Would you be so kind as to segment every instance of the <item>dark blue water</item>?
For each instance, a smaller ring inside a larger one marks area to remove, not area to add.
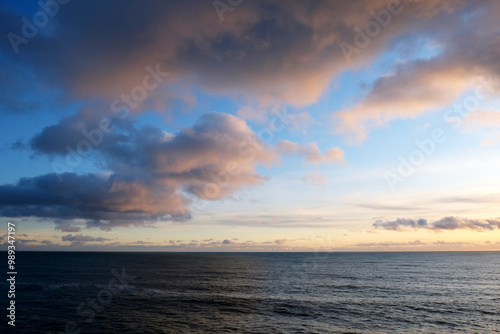
[[[205,253],[58,253],[24,252],[17,255],[18,268],[16,301],[17,309],[16,326],[14,332],[6,325],[5,314],[2,327],[13,333],[79,333],[138,333],[465,333],[500,333],[500,252],[420,253]],[[5,310],[7,297],[0,299]],[[6,295],[5,282],[1,294]]]

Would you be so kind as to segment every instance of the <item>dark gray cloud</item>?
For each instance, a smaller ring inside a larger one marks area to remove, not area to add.
[[[25,246],[32,246],[40,243],[45,245],[49,245],[53,244],[49,241],[45,240],[29,239],[28,234],[24,234],[20,233],[22,234],[16,234],[15,239],[15,244],[18,248],[20,246],[23,250]],[[12,246],[9,242],[8,234],[5,234],[0,236],[0,245],[6,249],[7,249],[7,246]]]
[[[66,166],[64,175],[49,174],[22,179],[14,184],[0,185],[0,215],[11,217],[29,216],[67,220],[84,219],[87,227],[109,229],[115,226],[141,225],[158,220],[182,220],[190,218],[192,199],[218,199],[228,197],[237,191],[265,181],[256,171],[258,163],[269,163],[274,155],[261,143],[243,121],[228,115],[212,114],[203,116],[198,123],[175,134],[169,134],[154,125],[137,125],[131,117],[124,119],[111,113],[110,102],[143,83],[148,67],[170,72],[167,83],[148,94],[148,101],[165,110],[166,100],[173,98],[172,84],[182,92],[195,89],[240,97],[258,104],[281,102],[297,105],[306,105],[316,102],[337,75],[349,68],[369,63],[390,41],[399,42],[413,31],[429,36],[433,33],[444,46],[443,58],[407,62],[376,82],[367,96],[371,107],[390,105],[409,116],[417,115],[421,109],[407,108],[395,96],[409,102],[407,91],[415,92],[417,102],[430,99],[426,106],[449,101],[441,96],[441,90],[462,92],[452,84],[426,85],[439,71],[449,84],[471,75],[479,75],[489,71],[497,74],[497,35],[493,2],[469,3],[458,1],[413,1],[404,3],[404,10],[349,64],[339,48],[339,42],[354,42],[355,29],[373,20],[371,11],[387,8],[388,0],[375,0],[340,2],[324,1],[258,1],[246,2],[226,14],[222,22],[210,1],[106,1],[70,1],[28,44],[19,45],[20,51],[16,55],[6,37],[0,41],[0,80],[11,83],[0,93],[0,110],[9,112],[34,111],[56,96],[58,101],[91,98],[105,104],[106,108],[90,108],[62,119],[59,123],[45,128],[28,143],[38,155],[49,155],[55,162],[67,159],[83,143],[91,141],[83,132],[99,128],[102,119],[109,116],[115,131],[105,134],[91,149],[104,174],[81,174],[76,163]],[[285,150],[303,155],[312,161],[340,160],[342,155],[339,149],[322,154],[317,147],[306,147],[287,141]],[[363,107],[342,114],[346,132],[357,129],[359,119],[363,131],[366,119],[373,120],[371,110]],[[19,32],[22,24],[21,14],[1,12],[1,31]],[[386,226],[395,229],[401,226],[421,228],[419,221]],[[58,223],[60,229],[75,232],[78,227]],[[468,19],[466,28],[460,29],[463,19]],[[435,29],[438,22],[449,29]],[[296,218],[287,220],[293,227],[297,222]],[[383,121],[393,116],[384,116],[374,118]],[[141,106],[133,111],[140,112],[148,109]],[[441,229],[453,224],[444,221]]]
[[[69,234],[61,237],[62,241],[68,241],[73,242],[77,241],[86,242],[101,242],[105,241],[110,240],[110,239],[102,237],[95,237],[84,235],[75,235]]]
[[[17,55],[5,37],[0,48],[7,62],[23,65],[26,73],[36,73],[36,79],[23,80],[21,85],[10,85],[10,96],[33,93],[37,88],[35,83],[70,96],[115,98],[141,82],[147,66],[155,67],[158,63],[185,91],[195,86],[211,92],[235,95],[263,103],[278,101],[299,105],[314,103],[338,74],[350,67],[357,67],[368,62],[383,49],[391,39],[402,35],[419,25],[425,26],[429,20],[444,12],[453,12],[460,2],[448,1],[404,2],[404,9],[377,37],[372,39],[369,46],[348,62],[339,46],[340,41],[354,44],[355,28],[365,26],[367,22],[374,20],[370,11],[386,10],[389,2],[385,0],[374,0],[339,2],[315,0],[294,2],[278,1],[246,1],[225,14],[222,22],[211,1],[171,1],[151,0],[146,2],[110,0],[106,2],[91,0],[87,1],[72,1],[61,7],[59,11],[39,33],[26,44],[20,44]],[[2,31],[20,33],[22,22],[20,13],[2,13]],[[157,91],[150,97],[162,100],[172,97],[173,91],[166,87],[166,91]],[[4,100],[13,110],[16,101]],[[16,72],[4,74],[8,78],[14,78]],[[15,87],[30,87],[29,92]]]
[[[118,143],[125,143],[128,139],[128,135],[137,134],[137,130],[133,128],[133,119],[122,120],[121,115],[114,114],[102,109],[94,108],[87,108],[81,110],[76,114],[62,118],[58,123],[46,127],[29,141],[30,148],[36,153],[50,155],[65,155],[78,150],[78,145],[83,141],[93,141],[99,144],[91,146],[98,146],[98,152],[110,147],[110,149]],[[100,134],[98,137],[94,134],[97,130]],[[102,122],[110,122],[108,125]],[[156,132],[161,131],[156,128]]]
[[[397,218],[397,220],[393,221],[387,221],[385,222],[381,220],[377,220],[373,225],[373,227],[378,228],[382,228],[388,230],[399,230],[402,228],[408,228],[406,227],[415,228],[428,228],[428,225],[427,220],[423,219],[414,220],[412,219]]]
[[[74,222],[65,220],[57,219],[55,219],[54,222],[56,225],[55,229],[58,230],[60,230],[62,232],[79,232],[81,231],[81,227],[76,225],[75,224]]]
[[[429,223],[424,219],[418,219],[418,220],[399,218],[394,221],[387,221],[377,220],[373,225],[373,227],[387,230],[398,231],[403,231],[409,228],[418,229],[424,229],[436,231],[454,230],[461,229],[480,231],[489,231],[500,228],[500,218],[488,219],[474,219],[454,217],[445,217],[439,220]]]
[[[71,246],[83,246],[87,244],[88,243],[101,243],[105,241],[109,241],[110,239],[102,237],[94,237],[86,235],[82,235],[80,234],[76,235],[68,234],[69,235],[62,236],[61,239],[63,241],[67,241],[71,242]]]
[[[231,115],[215,113],[204,114],[193,127],[186,128],[176,134],[169,134],[154,126],[148,125],[140,127],[127,123],[117,126],[115,133],[103,135],[103,141],[92,148],[107,173],[95,174],[79,174],[72,172],[57,174],[53,173],[30,178],[21,178],[17,184],[0,185],[0,215],[7,217],[21,217],[30,216],[65,220],[86,219],[86,227],[95,227],[107,230],[116,226],[140,225],[159,220],[175,220],[180,221],[190,218],[190,207],[194,198],[213,200],[224,198],[245,187],[261,183],[264,179],[255,170],[258,164],[271,162],[274,158],[274,153],[266,148],[243,120]],[[81,133],[83,113],[63,119],[58,125],[47,127],[32,140],[32,148],[37,153],[67,158],[67,147],[72,145],[76,149],[83,138]],[[58,222],[56,228],[76,231],[76,227]]]

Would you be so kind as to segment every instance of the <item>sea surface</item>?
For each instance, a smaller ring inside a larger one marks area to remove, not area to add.
[[[500,333],[500,252],[378,253],[127,253],[21,252],[17,254],[16,311],[16,330],[7,325],[4,314],[0,329],[7,328],[6,333],[370,333]],[[1,305],[5,314],[7,285],[3,282]]]

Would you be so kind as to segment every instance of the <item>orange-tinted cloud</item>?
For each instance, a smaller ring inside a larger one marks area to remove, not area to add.
[[[211,2],[191,1],[165,1],[154,0],[143,3],[132,1],[100,1],[71,2],[53,18],[54,29],[51,35],[38,34],[37,38],[24,45],[15,60],[33,69],[37,74],[37,80],[61,89],[73,97],[102,97],[112,100],[129,93],[135,86],[143,84],[147,66],[169,72],[168,80],[159,88],[148,93],[148,103],[156,104],[185,96],[195,86],[207,92],[240,97],[247,101],[260,104],[284,103],[300,106],[305,106],[316,102],[338,75],[347,69],[369,64],[375,55],[379,55],[391,40],[439,15],[457,9],[456,1],[419,1],[405,2],[381,0],[372,0],[341,2],[323,1],[303,1],[291,3],[280,1],[258,1],[246,2],[225,15],[221,22]],[[358,28],[364,30],[368,22],[376,22],[375,15],[393,5],[398,7],[398,14],[391,17],[390,23],[371,39],[370,43],[348,61],[339,46],[341,42],[354,44]],[[17,31],[16,23],[22,20],[14,13],[5,13],[13,18],[4,23],[6,31]],[[12,47],[6,43],[1,46],[4,53],[13,56]]]
[[[408,48],[408,53],[419,52],[418,45],[431,48],[428,52],[438,54],[414,59],[410,57],[396,63],[389,72],[379,77],[360,101],[335,113],[336,131],[348,137],[350,141],[359,143],[364,140],[370,130],[397,119],[406,118],[414,118],[424,113],[447,108],[464,93],[471,92],[485,80],[498,79],[500,75],[498,59],[500,55],[497,15],[500,10],[500,3],[487,1],[479,3],[465,3],[448,6],[444,12],[424,18],[416,24],[412,32],[399,40],[402,46]],[[493,95],[500,95],[497,90]]]
[[[108,173],[80,175],[72,171],[61,175],[49,174],[31,178],[23,178],[15,184],[0,186],[0,214],[6,217],[16,217],[31,216],[69,220],[78,218],[87,220],[87,226],[108,229],[114,226],[139,225],[157,220],[181,220],[189,218],[192,199],[216,200],[227,197],[245,187],[261,183],[265,179],[255,171],[258,165],[272,163],[276,154],[258,140],[257,136],[242,119],[227,114],[212,113],[203,115],[193,127],[189,127],[176,134],[168,134],[154,126],[136,126],[130,122],[115,124],[116,128],[101,144],[94,147],[95,152],[102,160],[103,166]],[[56,156],[64,156],[67,143],[76,142],[78,133],[66,129],[80,122],[79,115],[62,120],[59,124],[45,128],[31,144],[37,152]],[[60,230],[75,231],[76,227],[58,222]]]
[[[286,155],[289,154],[296,154],[302,156],[306,158],[308,162],[315,164],[319,163],[332,162],[343,162],[344,152],[337,147],[332,148],[328,150],[323,154],[315,142],[304,145],[299,144],[286,140],[280,140],[277,144],[277,150],[281,153]]]

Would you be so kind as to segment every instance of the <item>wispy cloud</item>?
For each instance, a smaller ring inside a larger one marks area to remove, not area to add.
[[[286,140],[280,140],[277,144],[278,151],[282,154],[297,154],[307,159],[307,161],[314,164],[328,162],[343,162],[344,153],[340,148],[336,147],[329,149],[323,154],[317,145],[317,144],[313,142],[306,145],[302,145]]]
[[[78,235],[67,234],[69,235],[62,236],[61,239],[63,241],[67,241],[71,242],[71,245],[77,245],[82,246],[80,245],[85,245],[88,243],[96,243],[94,242],[100,243],[105,241],[109,241],[110,239],[102,237],[94,237],[86,235],[76,234]]]
[[[408,242],[385,242],[361,243],[353,245],[353,246],[358,247],[365,247],[369,248],[374,247],[399,247],[404,246],[402,247],[409,246],[418,246],[425,245],[427,244],[419,240],[414,240],[416,241]]]

